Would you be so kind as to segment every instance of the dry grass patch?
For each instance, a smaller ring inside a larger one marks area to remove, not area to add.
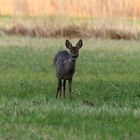
[[[96,38],[109,39],[123,39],[127,40],[140,39],[140,31],[133,31],[132,29],[124,30],[126,29],[107,27],[101,27],[103,26],[94,27],[88,28],[90,27],[84,26],[70,25],[59,28],[57,27],[42,27],[40,26],[28,27],[21,24],[17,24],[15,25],[9,29],[0,29],[5,33],[11,35],[19,35],[35,37],[57,37],[55,38],[61,37],[76,38],[74,37],[83,38]]]

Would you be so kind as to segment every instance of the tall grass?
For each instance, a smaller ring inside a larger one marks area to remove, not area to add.
[[[31,1],[23,0],[0,0],[0,14],[3,15],[30,15],[34,16],[41,15],[60,15],[67,16],[86,17],[114,17],[118,16],[125,17],[140,17],[140,1],[138,0],[132,0],[134,1],[128,0],[29,0]]]
[[[140,0],[132,0],[134,1],[126,0],[85,0],[79,1],[81,0],[35,0],[37,1],[31,0],[30,1],[24,0],[11,0],[3,1],[5,0],[0,0],[0,15],[8,15],[11,17],[5,17],[8,19],[0,18],[0,30],[2,27],[2,32],[6,30],[6,33],[21,35],[27,35],[41,37],[56,37],[60,36],[67,37],[95,37],[119,39],[140,39],[140,19],[139,21],[140,13]],[[10,29],[7,32],[7,27]],[[1,35],[1,30],[0,33]]]

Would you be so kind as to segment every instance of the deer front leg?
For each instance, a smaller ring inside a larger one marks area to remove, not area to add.
[[[60,88],[59,95],[61,98],[62,88],[62,80],[60,80]]]
[[[69,96],[71,99],[72,95],[71,91],[72,89],[72,79],[70,79],[68,80],[69,84]]]
[[[64,99],[65,97],[65,92],[66,80],[64,78],[63,85],[63,89]]]
[[[60,79],[58,79],[58,84],[57,88],[56,97],[57,98],[60,91],[60,95],[61,97],[61,92],[62,84],[62,80]]]

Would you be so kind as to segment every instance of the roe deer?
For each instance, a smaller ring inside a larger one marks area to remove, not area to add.
[[[57,91],[56,94],[56,98],[58,97],[58,93],[60,97],[61,96],[62,86],[63,84],[63,89],[64,99],[65,97],[65,92],[66,80],[68,80],[69,86],[69,96],[71,97],[72,95],[71,90],[73,74],[74,74],[75,70],[76,59],[78,58],[79,53],[79,49],[82,47],[83,43],[81,39],[77,42],[76,46],[73,46],[69,40],[66,40],[65,45],[70,51],[70,53],[67,51],[66,50],[60,51],[57,53],[54,59],[54,65],[56,69],[56,73],[58,81]]]

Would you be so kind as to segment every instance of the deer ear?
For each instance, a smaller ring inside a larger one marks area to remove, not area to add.
[[[83,42],[81,38],[77,43],[76,46],[79,50],[83,45]]]
[[[72,45],[70,41],[68,40],[66,40],[65,45],[68,49],[71,49],[72,47]]]

